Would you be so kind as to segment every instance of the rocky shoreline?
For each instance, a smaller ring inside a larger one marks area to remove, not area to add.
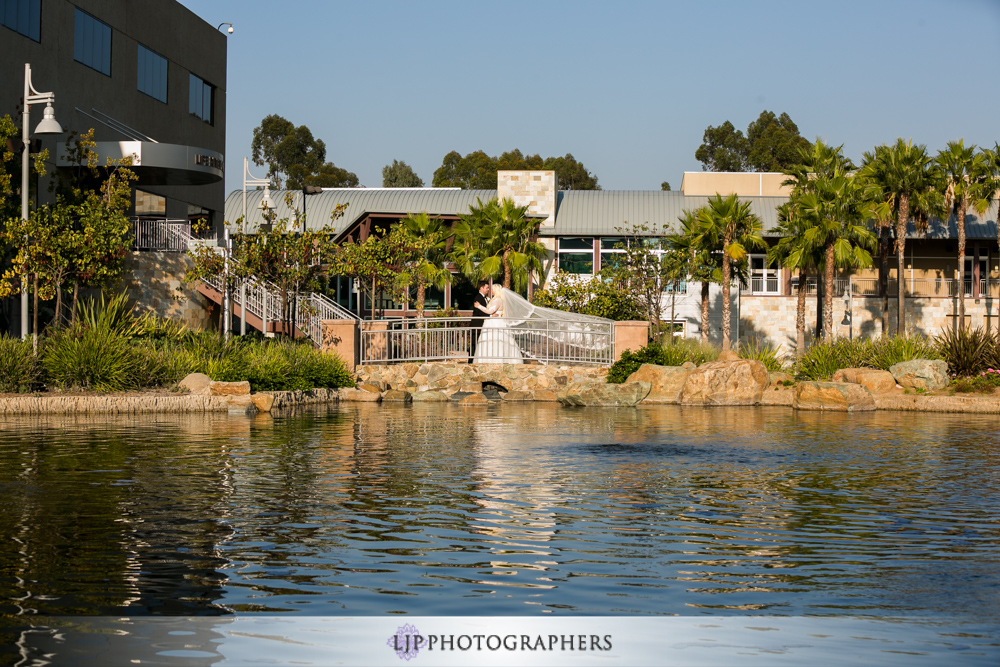
[[[138,394],[82,396],[24,396],[0,397],[0,416],[50,414],[223,413],[249,415],[318,404],[357,402],[408,403],[435,402],[477,407],[498,403],[555,402],[568,406],[625,407],[644,405],[723,406],[782,406],[794,409],[843,412],[904,411],[1000,414],[1000,396],[955,396],[926,394],[947,386],[946,366],[940,361],[919,360],[893,366],[891,372],[869,369],[843,369],[829,382],[794,381],[787,373],[769,373],[760,362],[723,355],[719,360],[696,366],[690,363],[675,368],[645,364],[622,384],[606,383],[607,367],[439,363],[368,366],[358,369],[356,388],[251,393],[248,382],[214,382],[205,375],[191,374],[179,384],[184,394]]]

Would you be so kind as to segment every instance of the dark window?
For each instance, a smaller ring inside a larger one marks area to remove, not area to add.
[[[74,60],[106,75],[111,76],[111,27],[77,8],[75,15]]]
[[[563,237],[559,239],[559,246],[560,250],[582,250],[587,249],[592,250],[594,246],[594,238],[577,238]]]
[[[205,122],[211,124],[213,123],[213,99],[214,87],[209,84],[196,75],[190,74],[189,99],[189,112]]]
[[[141,92],[167,104],[167,72],[168,66],[166,58],[146,48],[142,44],[138,44],[137,75],[137,89]]]
[[[0,21],[5,26],[18,33],[40,43],[40,8],[41,0],[0,0]]]

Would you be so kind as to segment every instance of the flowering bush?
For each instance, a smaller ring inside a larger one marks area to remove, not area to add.
[[[953,386],[956,392],[969,393],[992,393],[995,389],[1000,388],[1000,370],[989,368],[976,376],[960,378],[953,380]]]

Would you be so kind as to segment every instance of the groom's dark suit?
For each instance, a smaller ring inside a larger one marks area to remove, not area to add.
[[[473,306],[473,316],[470,322],[470,358],[476,354],[477,342],[485,319],[484,312]],[[488,306],[488,300],[484,295],[477,291],[474,302],[479,304],[484,308]]]

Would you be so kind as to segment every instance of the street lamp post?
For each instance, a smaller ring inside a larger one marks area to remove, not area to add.
[[[243,169],[242,208],[242,217],[241,230],[245,228],[247,213],[246,195],[248,186],[264,186],[264,193],[260,206],[264,210],[273,208],[269,193],[271,183],[269,179],[259,179],[252,176],[248,170],[248,159],[244,156]],[[246,334],[246,282],[242,281],[240,287],[241,318],[240,331],[241,336]],[[267,319],[267,305],[265,300],[264,311],[262,315],[263,331],[266,335]],[[231,246],[227,228],[225,232],[226,242],[227,261]]]
[[[26,62],[25,67],[24,90],[22,120],[22,153],[21,216],[23,221],[27,224],[29,203],[28,194],[29,181],[30,143],[29,123],[30,105],[34,103],[46,103],[43,119],[35,129],[35,134],[60,134],[64,131],[55,119],[52,105],[55,99],[54,92],[39,93],[35,90],[31,82],[31,65]],[[26,272],[22,279],[21,304],[21,338],[26,340],[28,329],[28,297],[27,286],[28,276]],[[37,337],[37,331],[32,333]]]

